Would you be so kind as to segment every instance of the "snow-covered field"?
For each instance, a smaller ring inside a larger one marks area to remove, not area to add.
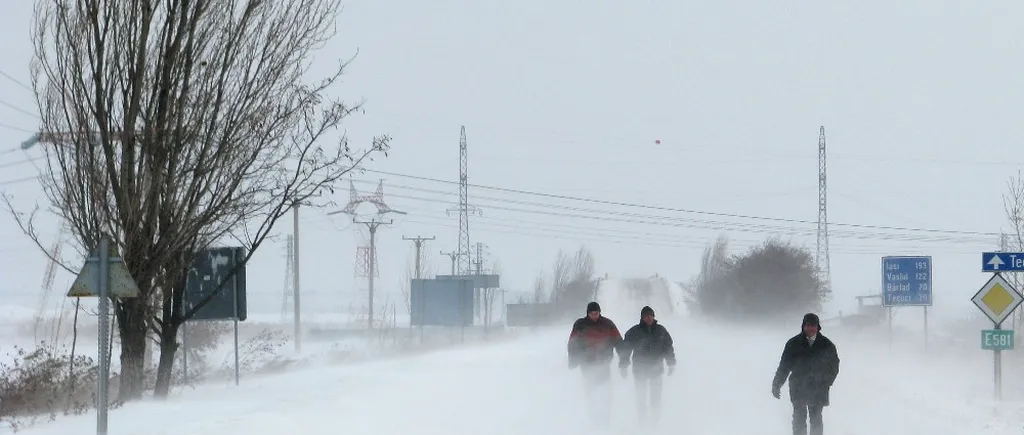
[[[329,318],[312,320],[301,353],[293,353],[290,342],[281,353],[306,364],[295,364],[283,373],[246,375],[239,386],[219,380],[176,391],[165,403],[147,399],[110,411],[110,435],[161,434],[349,434],[484,435],[559,434],[589,431],[580,374],[565,368],[565,340],[569,325],[507,335],[501,340],[484,341],[474,329],[464,343],[458,331],[433,330],[432,338],[443,337],[441,350],[395,354],[369,352],[382,338],[348,337],[343,325]],[[885,328],[854,330],[828,326],[822,331],[837,343],[842,361],[840,377],[832,391],[832,404],[825,412],[826,433],[845,435],[873,434],[981,435],[1024,434],[1024,379],[1014,378],[1015,368],[1024,364],[1013,352],[1006,353],[1002,402],[993,401],[992,355],[963,340],[933,339],[926,350],[921,337],[902,332],[889,343]],[[799,331],[797,318],[789,329],[754,329],[729,322],[697,320],[681,308],[670,314],[656,306],[660,319],[675,337],[679,366],[675,375],[666,380],[663,420],[653,428],[657,433],[789,435],[790,404],[771,397],[770,384],[784,341]],[[608,434],[634,434],[638,429],[634,415],[632,380],[614,377],[615,410]],[[637,321],[640,302],[620,298],[621,289],[608,285],[597,297],[623,331]],[[19,433],[33,435],[93,433],[96,415],[90,413],[32,426]],[[290,324],[256,316],[245,324],[242,341],[269,327],[290,334]],[[347,359],[343,365],[328,357],[342,346],[362,352],[365,358]],[[416,335],[417,329],[397,328],[388,337]],[[230,342],[216,350],[217,357],[229,357]]]
[[[245,379],[241,385],[211,384],[180,392],[165,403],[137,402],[111,412],[109,434],[338,434],[552,434],[575,433],[586,428],[579,373],[566,370],[564,350],[565,328],[554,328],[511,341],[485,345],[474,345],[407,357],[334,366],[309,367],[286,373]],[[826,433],[849,435],[860,434],[927,435],[1021,434],[1024,392],[1019,383],[1008,380],[1002,404],[992,401],[991,358],[986,352],[950,353],[935,347],[926,354],[920,349],[897,344],[891,351],[884,341],[825,329],[838,345],[843,366],[825,415]],[[784,340],[798,331],[797,320],[791,330],[765,331],[663,316],[662,321],[675,336],[680,364],[675,376],[667,379],[664,417],[658,433],[719,434],[748,433],[788,435],[790,404],[772,398],[769,385]],[[631,380],[614,377],[615,411],[611,433],[636,433]],[[31,435],[91,433],[95,426],[94,415],[88,414],[34,427],[22,432]]]

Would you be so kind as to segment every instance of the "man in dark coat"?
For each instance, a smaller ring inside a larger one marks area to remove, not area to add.
[[[587,315],[574,321],[567,345],[569,369],[580,367],[583,375],[590,410],[594,423],[603,426],[609,424],[611,413],[611,394],[610,390],[611,364],[615,352],[622,342],[622,336],[613,321],[601,315],[601,306],[596,302],[590,302],[587,306]],[[618,358],[622,359],[621,350]]]
[[[672,337],[664,326],[657,322],[654,311],[651,307],[646,306],[641,309],[641,321],[627,330],[620,351],[619,366],[623,377],[627,377],[627,369],[632,361],[637,398],[637,408],[638,416],[642,421],[650,417],[656,422],[660,417],[662,388],[662,378],[667,363],[669,376],[673,373],[676,363]]]
[[[772,385],[772,395],[778,399],[781,395],[781,388],[788,378],[790,398],[793,405],[793,415],[792,426],[794,435],[807,435],[808,418],[810,422],[810,435],[819,435],[823,434],[822,409],[829,405],[829,391],[839,373],[839,359],[836,347],[828,338],[820,334],[821,327],[819,317],[811,312],[804,316],[802,323],[802,332],[786,342]]]

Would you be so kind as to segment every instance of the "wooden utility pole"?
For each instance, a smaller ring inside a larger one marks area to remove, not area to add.
[[[440,254],[449,257],[451,264],[451,275],[456,275],[456,269],[457,261],[462,254],[463,254],[457,251],[447,252],[441,251]]]
[[[415,279],[421,279],[421,249],[424,241],[436,240],[434,236],[428,238],[419,236],[410,238],[403,236],[403,240],[411,241],[414,242],[416,250],[415,259]]]

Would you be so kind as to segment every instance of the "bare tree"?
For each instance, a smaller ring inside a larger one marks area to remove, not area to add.
[[[569,256],[563,251],[559,249],[552,271],[552,278],[550,294],[553,301],[562,299],[565,290],[572,277],[572,262]]]
[[[594,258],[591,252],[585,247],[580,247],[577,251],[573,259],[572,266],[572,281],[588,281],[592,280],[595,274],[596,267]]]
[[[536,304],[545,303],[543,302],[547,301],[545,286],[546,287],[545,279],[543,273],[540,273],[535,279],[533,287],[533,293],[531,303]]]
[[[120,400],[141,396],[146,330],[151,327],[160,338],[161,354],[155,394],[167,395],[179,327],[215,295],[186,310],[182,302],[187,273],[196,252],[215,243],[230,243],[246,247],[245,263],[293,204],[310,200],[388,144],[388,137],[377,137],[367,149],[353,152],[343,134],[331,134],[359,105],[350,106],[329,95],[348,62],[343,62],[314,83],[306,84],[313,53],[332,37],[339,0],[177,0],[164,2],[116,0],[54,0],[36,3],[33,39],[35,54],[33,83],[42,119],[39,140],[56,144],[45,149],[48,158],[42,186],[54,212],[69,223],[81,253],[96,245],[100,237],[111,237],[139,286],[142,297],[116,301],[115,311],[122,339]],[[32,217],[15,214],[24,231],[39,243]],[[159,292],[159,304],[150,304],[152,292]]]
[[[484,321],[485,325],[490,325],[493,320],[494,303],[498,296],[503,290],[500,288],[488,288],[483,290],[482,295],[484,310]],[[492,274],[501,275],[501,271],[502,269],[500,261],[496,260],[492,266]]]
[[[715,241],[706,247],[701,259],[701,266],[698,275],[685,284],[680,284],[684,292],[684,299],[688,307],[699,309],[698,298],[698,291],[707,286],[726,272],[729,266],[728,238],[721,234]]]
[[[581,247],[571,256],[560,250],[553,269],[553,279],[551,293],[551,300],[557,306],[557,310],[563,313],[578,309],[579,304],[584,304],[594,298],[597,287],[597,282],[594,277],[595,265],[592,253],[585,247]]]
[[[1000,249],[1003,250],[1020,252],[1024,247],[1024,179],[1019,169],[1016,176],[1011,176],[1007,183],[1007,190],[1002,197],[1005,213],[1010,226],[1008,230],[1004,231],[1000,241]],[[1019,290],[1024,281],[1018,272],[1005,273],[1009,276],[1010,283]],[[1020,324],[1024,314],[1019,309],[1014,315],[1016,324]]]

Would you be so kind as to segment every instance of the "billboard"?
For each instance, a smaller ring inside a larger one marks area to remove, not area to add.
[[[473,279],[412,279],[410,284],[411,324],[415,326],[429,325],[442,326],[469,326],[473,324],[474,292]]]
[[[499,288],[499,275],[493,274],[472,274],[470,275],[436,275],[436,279],[442,280],[457,279],[471,279],[475,281],[475,289],[484,289]]]
[[[553,304],[547,303],[534,304],[532,303],[519,303],[515,304],[506,304],[506,326],[536,326],[552,321]]]
[[[202,301],[212,296],[211,300],[194,314],[190,320],[236,320],[243,321],[247,318],[245,265],[240,263],[245,259],[245,249],[240,247],[224,247],[207,249],[197,253],[187,276],[183,307],[185,314]],[[237,272],[232,275],[237,266]]]

